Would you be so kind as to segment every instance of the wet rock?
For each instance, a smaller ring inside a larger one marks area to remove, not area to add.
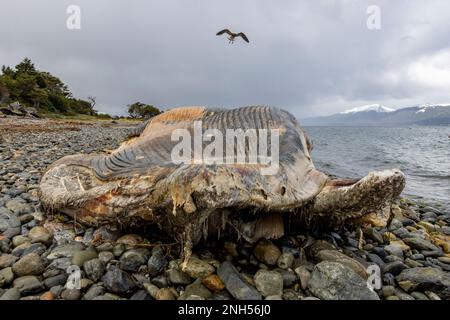
[[[119,294],[125,293],[129,293],[137,287],[131,276],[127,273],[121,270],[117,267],[113,266],[106,273],[102,278],[102,281],[106,289],[111,292]]]
[[[351,269],[339,263],[325,261],[316,265],[315,267],[308,285],[309,290],[318,298],[326,300],[380,300],[377,294],[369,289],[366,283],[367,282]]]
[[[265,239],[261,239],[256,245],[254,249],[254,254],[257,259],[262,262],[270,266],[276,265],[278,260],[281,255],[281,251],[270,241]]]
[[[39,279],[35,276],[25,276],[17,278],[13,282],[13,287],[17,289],[23,297],[23,295],[35,294],[41,292],[45,290],[43,283],[39,281]]]
[[[363,278],[367,278],[366,268],[362,264],[357,261],[338,251],[334,250],[322,250],[317,253],[316,258],[319,262],[326,261],[333,262],[337,262],[342,264],[348,267],[354,271],[358,274]]]
[[[120,268],[126,271],[134,272],[138,271],[139,267],[146,264],[149,256],[149,254],[148,250],[144,249],[142,250],[138,249],[135,249],[124,252],[120,258]]]
[[[37,227],[32,228],[28,234],[29,239],[30,237],[31,243],[38,243],[38,242],[49,245],[52,241],[53,236],[51,232],[45,228],[41,226],[37,226]]]
[[[260,293],[253,287],[246,283],[231,262],[226,261],[221,264],[218,270],[218,275],[224,284],[229,293],[235,298],[241,300],[261,300],[262,298]]]
[[[84,262],[83,267],[87,277],[93,281],[96,282],[100,280],[103,275],[105,271],[105,266],[104,262],[97,258],[96,258]]]
[[[183,271],[189,275],[191,277],[195,279],[199,278],[203,278],[212,274],[215,272],[215,268],[208,263],[195,257],[191,257],[188,261]]]
[[[147,265],[148,267],[148,271],[151,276],[155,276],[162,272],[164,268],[168,265],[168,262],[164,254],[160,248],[154,248],[157,250],[153,250],[152,255],[148,261]],[[194,271],[190,268],[191,272],[203,272],[199,269],[195,271]]]
[[[258,291],[265,297],[276,295],[281,295],[283,292],[283,278],[280,273],[273,271],[269,271],[260,269],[255,275],[254,280],[255,284]]]
[[[436,293],[440,296],[444,298],[450,298],[450,275],[443,271],[435,268],[427,267],[422,268],[414,268],[403,270],[396,278],[399,286],[407,292],[418,291],[432,291]]]
[[[44,271],[45,267],[43,262],[41,258],[37,253],[31,253],[26,255],[13,264],[12,269],[15,275],[19,276],[18,277],[30,275],[40,275]]]

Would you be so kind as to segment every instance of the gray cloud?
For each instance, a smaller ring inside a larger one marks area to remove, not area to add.
[[[56,74],[68,84],[75,96],[84,98],[90,95],[97,96],[99,110],[114,114],[125,114],[127,104],[136,101],[151,103],[163,108],[185,105],[202,105],[228,107],[258,104],[280,106],[300,117],[332,113],[363,104],[380,103],[395,107],[418,103],[450,101],[450,91],[445,89],[450,80],[450,3],[446,0],[375,1],[329,0],[318,1],[270,0],[227,1],[173,0],[144,1],[92,0],[20,0],[0,3],[0,64],[15,65],[25,56],[30,57],[38,67]],[[226,26],[238,31],[245,31],[251,41],[249,45],[239,41],[230,46],[225,38],[216,37],[214,33]],[[382,30],[372,32],[366,28],[367,7],[373,3],[381,7]],[[82,30],[66,29],[66,7],[71,4],[79,5],[82,13]]]

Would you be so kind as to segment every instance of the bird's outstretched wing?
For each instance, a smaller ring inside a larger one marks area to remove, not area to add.
[[[248,44],[249,42],[249,41],[247,37],[244,33],[240,32],[240,33],[236,35],[239,36],[243,38]]]
[[[225,33],[230,34],[228,35],[232,35],[231,31],[227,29],[225,29],[220,31],[215,35],[219,36]]]

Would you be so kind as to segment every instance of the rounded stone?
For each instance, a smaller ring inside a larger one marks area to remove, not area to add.
[[[256,287],[261,294],[265,297],[276,295],[282,295],[283,291],[283,278],[280,273],[274,271],[270,271],[261,269],[254,275],[254,280]]]
[[[28,234],[28,236],[33,244],[39,242],[45,244],[50,244],[52,241],[53,236],[51,232],[44,227],[40,226],[35,226],[37,227],[32,228]]]
[[[40,275],[44,271],[45,267],[43,262],[41,258],[37,253],[31,253],[24,256],[12,265],[12,269],[15,275],[19,276],[18,277],[30,275]]]

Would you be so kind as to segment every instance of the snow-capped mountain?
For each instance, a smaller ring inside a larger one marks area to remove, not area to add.
[[[396,110],[388,107],[376,104],[353,108],[333,115],[321,117],[307,118],[300,122],[304,125],[333,126],[381,126],[414,125],[450,125],[450,104],[423,104],[410,107],[401,108]]]
[[[372,104],[370,105],[369,105],[358,107],[341,112],[340,114],[351,114],[359,112],[367,112],[371,111],[378,112],[393,112],[396,110],[377,104]]]
[[[444,107],[450,107],[450,104],[421,104],[423,105],[419,105],[416,107],[420,109],[415,113],[423,113],[435,109],[433,108]]]

